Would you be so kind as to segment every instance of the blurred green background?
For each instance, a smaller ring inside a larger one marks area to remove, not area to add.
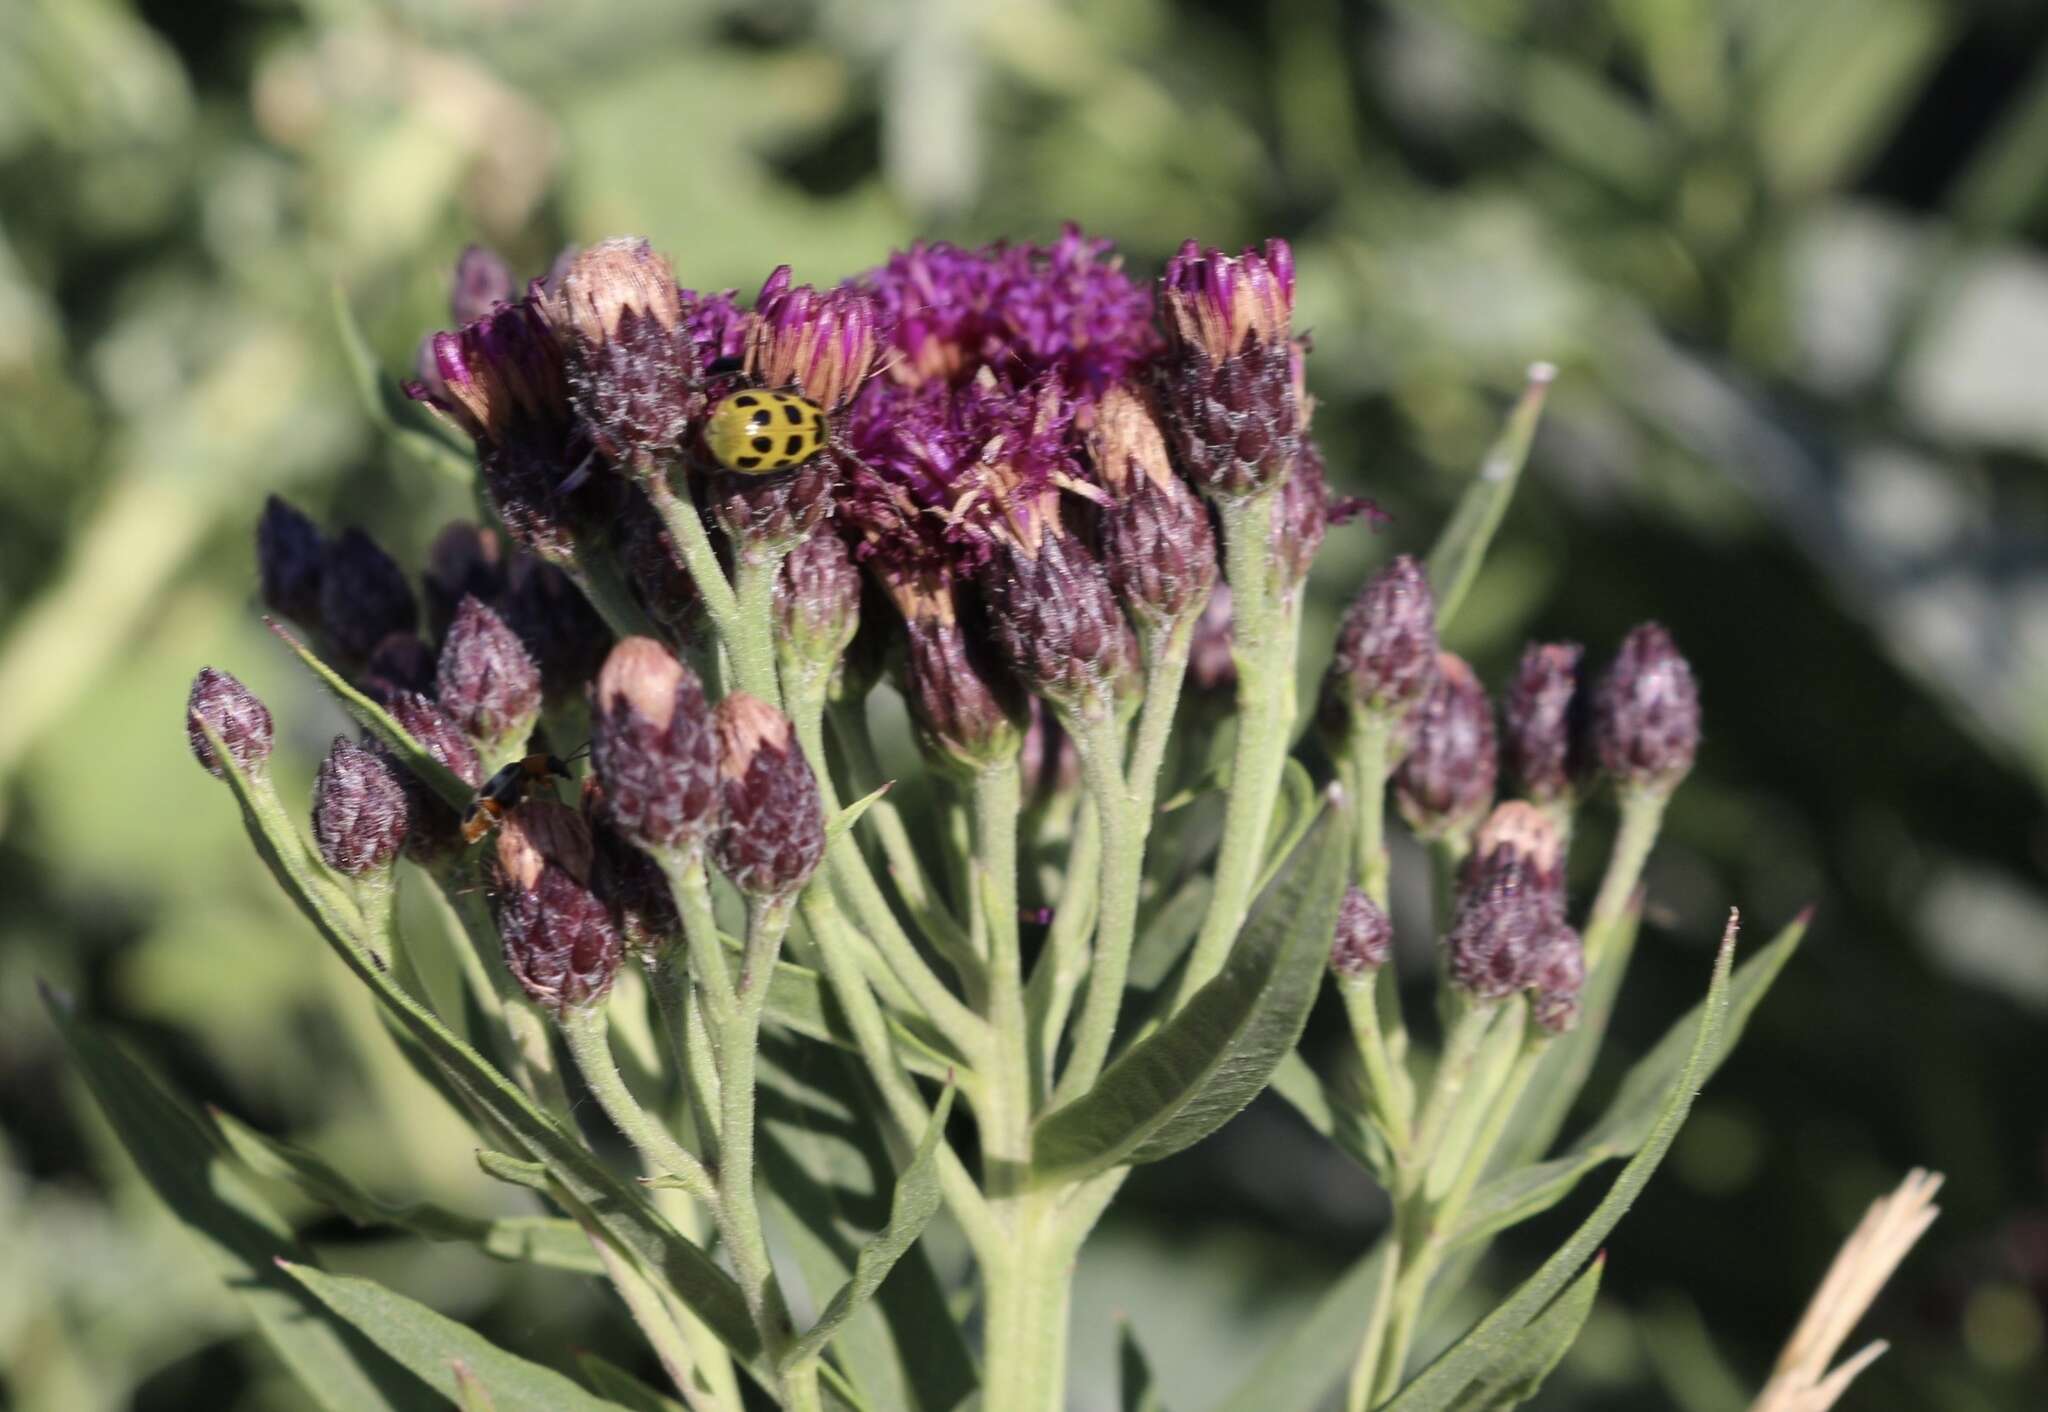
[[[686,284],[751,290],[776,261],[829,281],[914,235],[1046,237],[1074,217],[1148,271],[1187,234],[1230,245],[1279,232],[1296,243],[1320,434],[1339,488],[1379,498],[1394,526],[1334,531],[1317,575],[1311,653],[1370,564],[1426,543],[1532,358],[1563,366],[1525,489],[1454,642],[1496,682],[1528,634],[1576,636],[1601,657],[1632,621],[1666,620],[1701,674],[1709,738],[1652,869],[1653,917],[1615,1029],[1617,1056],[1647,1045],[1700,988],[1721,909],[1739,902],[1760,936],[1812,899],[1817,928],[1689,1126],[1674,1161],[1614,1240],[1600,1310],[1543,1405],[1735,1412],[1861,1207],[1914,1163],[1946,1170],[1945,1215],[1867,1325],[1895,1345],[1844,1406],[1968,1411],[2048,1406],[2048,827],[2048,6],[1927,0],[1287,0],[1264,7],[1151,0],[549,5],[536,0],[0,0],[0,1404],[35,1412],[303,1405],[132,1171],[60,1059],[34,981],[73,991],[193,1094],[316,1147],[379,1191],[485,1206],[466,1140],[389,1052],[366,1005],[260,873],[226,799],[185,754],[181,699],[203,662],[241,674],[278,714],[282,786],[300,795],[340,718],[256,625],[248,536],[264,491],[281,489],[328,523],[363,523],[412,562],[465,493],[365,413],[334,330],[338,284],[394,375],[444,309],[455,253],[483,239],[538,272],[564,241],[640,232],[674,256]],[[1112,1320],[1129,1318],[1180,1412],[1200,1412],[1369,1240],[1382,1215],[1363,1175],[1266,1102],[1216,1140],[1135,1180],[1082,1263],[1075,1405],[1112,1406]],[[590,1282],[318,1225],[338,1256],[538,1357],[631,1345]],[[1575,1216],[1568,1207],[1507,1242],[1487,1278],[1514,1279]]]

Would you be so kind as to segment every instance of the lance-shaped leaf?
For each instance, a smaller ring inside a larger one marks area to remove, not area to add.
[[[332,1412],[425,1412],[442,1404],[417,1379],[319,1306],[277,1268],[278,1259],[311,1260],[284,1222],[258,1195],[206,1129],[200,1117],[94,1028],[78,1020],[65,1002],[46,989],[44,998],[68,1049],[114,1131],[154,1192],[204,1246],[209,1263],[246,1306],[256,1325],[315,1404]]]
[[[394,1203],[376,1198],[315,1154],[260,1133],[220,1110],[211,1110],[214,1126],[235,1156],[257,1174],[292,1186],[318,1204],[336,1211],[360,1227],[394,1226],[437,1242],[465,1242],[498,1259],[532,1263],[579,1273],[601,1275],[605,1272],[581,1229],[571,1220],[541,1216],[485,1218],[465,1215],[431,1203]]]
[[[1129,1321],[1119,1321],[1118,1348],[1120,1405],[1123,1412],[1165,1412],[1162,1397],[1148,1361]]]
[[[1530,368],[1524,390],[1497,440],[1486,454],[1472,484],[1465,490],[1427,559],[1426,572],[1436,601],[1438,630],[1447,628],[1479,571],[1491,541],[1504,516],[1530,450],[1547,392],[1557,370],[1549,363],[1537,363]]]
[[[898,1260],[910,1249],[941,1204],[936,1155],[955,1094],[954,1086],[947,1084],[910,1160],[897,1177],[886,1226],[859,1248],[850,1277],[830,1299],[816,1321],[783,1355],[782,1368],[792,1368],[822,1353],[837,1331],[872,1298]]]
[[[598,1398],[558,1372],[503,1350],[462,1324],[369,1280],[328,1274],[304,1265],[280,1261],[280,1267],[337,1316],[354,1326],[391,1357],[451,1401],[463,1395],[457,1365],[465,1371],[468,1382],[488,1396],[498,1412],[619,1412],[617,1405]]]
[[[650,1387],[622,1369],[595,1354],[584,1352],[577,1355],[577,1364],[584,1377],[599,1394],[631,1412],[685,1412],[683,1405],[671,1397]]]
[[[1135,1044],[1105,1071],[1089,1092],[1039,1121],[1034,1131],[1032,1169],[1039,1182],[1075,1182],[1118,1165],[1155,1161],[1182,1150],[1218,1129],[1256,1096],[1299,1038],[1321,982],[1345,882],[1352,814],[1341,801],[1332,804],[1296,850],[1284,874],[1266,889],[1222,970],[1164,1025]]]
[[[891,780],[883,783],[859,799],[842,807],[827,821],[825,835],[828,842],[849,831],[870,808],[889,792],[895,782]]]
[[[340,703],[350,716],[451,806],[460,809],[467,805],[476,792],[436,759],[378,704],[359,692],[276,619],[266,616],[265,625],[307,666]]]
[[[1540,1214],[1564,1198],[1584,1176],[1607,1161],[1625,1158],[1638,1150],[1654,1126],[1664,1096],[1674,1075],[1682,1069],[1703,1011],[1697,1005],[1671,1026],[1655,1047],[1632,1067],[1605,1113],[1569,1151],[1548,1161],[1515,1168],[1487,1181],[1475,1193],[1448,1244],[1454,1247],[1484,1238]],[[1799,947],[1808,921],[1803,914],[1734,972],[1729,989],[1728,1010],[1717,1049],[1709,1058],[1702,1079],[1711,1077],[1734,1048],[1759,1004]]]
[[[579,1141],[563,1129],[401,986],[359,933],[360,918],[296,869],[292,855],[304,853],[294,837],[288,848],[272,837],[278,815],[274,799],[237,768],[216,737],[211,737],[252,837],[279,879],[333,950],[371,991],[391,1019],[491,1121],[526,1151],[513,1157],[542,1164],[557,1183],[593,1212],[617,1243],[661,1279],[752,1372],[765,1378],[759,1339],[737,1283]]]
[[[1539,1315],[1513,1338],[1499,1364],[1451,1403],[1451,1412],[1506,1412],[1531,1400],[1576,1340],[1594,1304],[1605,1263],[1605,1255],[1597,1255],[1582,1274]]]
[[[1733,913],[1716,959],[1712,980],[1684,1066],[1667,1089],[1649,1137],[1596,1208],[1564,1244],[1511,1295],[1441,1355],[1387,1405],[1387,1412],[1444,1412],[1475,1383],[1496,1374],[1518,1351],[1517,1337],[1576,1276],[1628,1210],[1663,1160],[1685,1119],[1718,1045],[1728,1006],[1729,983],[1737,920]]]
[[[456,1381],[456,1401],[460,1412],[497,1412],[496,1405],[488,1390],[464,1362],[457,1360],[451,1367]]]
[[[466,485],[476,474],[470,449],[459,444],[454,429],[429,416],[421,416],[383,374],[375,356],[338,281],[332,295],[337,334],[364,412],[378,429],[414,458]]]
[[[1383,1239],[1357,1260],[1317,1302],[1313,1310],[1268,1349],[1216,1412],[1314,1412],[1356,1357],[1379,1300],[1386,1297],[1387,1247]]]

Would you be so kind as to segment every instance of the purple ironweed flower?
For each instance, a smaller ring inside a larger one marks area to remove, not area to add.
[[[472,243],[463,250],[456,264],[450,291],[450,309],[452,321],[459,325],[468,323],[489,313],[495,305],[511,302],[515,296],[514,278],[505,260],[488,247]]]
[[[275,494],[268,496],[256,528],[256,552],[262,601],[271,612],[310,628],[320,626],[320,587],[325,548],[322,536],[312,519]]]
[[[739,305],[736,291],[731,289],[703,294],[684,288],[682,296],[686,312],[685,323],[700,368],[707,370],[717,365],[736,363],[745,357],[748,342],[749,316]]]
[[[718,769],[724,813],[710,841],[714,860],[733,886],[753,897],[787,898],[801,889],[814,872],[824,852],[824,822],[816,779],[795,741],[790,721],[771,705],[743,692],[735,692],[720,701],[714,715],[720,751]]]
[[[1594,706],[1594,741],[1603,767],[1621,785],[1665,795],[1673,791],[1692,767],[1700,736],[1700,710],[1697,685],[1690,667],[1663,626],[1647,622],[1631,631],[1597,689]]]
[[[501,616],[518,636],[540,671],[544,696],[551,701],[563,700],[580,692],[597,670],[611,644],[610,630],[566,574],[549,562],[523,554],[512,561],[500,607]]]
[[[313,831],[320,853],[329,866],[353,878],[390,866],[407,834],[410,813],[405,787],[385,755],[337,736],[316,775],[312,817]]]
[[[272,751],[274,735],[273,720],[265,704],[235,677],[207,666],[196,675],[187,700],[187,741],[200,764],[219,779],[227,773],[205,732],[211,730],[241,772],[254,774],[264,766]]]
[[[570,1011],[603,1001],[623,956],[619,933],[608,908],[590,888],[594,847],[587,824],[577,812],[555,801],[531,801],[509,812],[499,830],[491,876],[490,902],[502,939],[507,966],[532,1001],[559,1019]]]
[[[422,586],[429,634],[438,639],[445,636],[464,597],[474,597],[488,604],[497,604],[506,590],[507,559],[496,531],[458,520],[444,527],[430,546]]]
[[[393,558],[365,531],[353,527],[327,543],[320,576],[321,619],[328,637],[351,664],[361,664],[389,634],[413,632],[418,620],[417,604],[407,576]]]
[[[1339,700],[1352,710],[1403,715],[1425,698],[1436,678],[1438,645],[1433,595],[1419,562],[1402,554],[1374,576],[1354,598],[1340,627],[1329,678]]]
[[[1539,803],[1568,802],[1590,777],[1593,766],[1588,718],[1590,702],[1580,683],[1581,646],[1573,643],[1531,644],[1526,648],[1503,701],[1503,753],[1509,770],[1527,798]]]
[[[702,686],[693,672],[658,642],[645,637],[629,637],[612,649],[596,682],[592,702],[592,763],[604,790],[603,814],[610,826],[635,843],[650,849],[688,851],[702,842],[713,825],[718,802],[718,743]]]
[[[395,723],[421,745],[427,753],[473,789],[481,786],[484,777],[477,752],[454,719],[434,701],[422,695],[407,693],[394,698],[386,708]],[[398,771],[407,796],[412,827],[406,839],[407,856],[426,866],[446,862],[462,849],[460,821],[457,811],[408,770]]]
[[[1435,682],[1408,720],[1414,743],[1394,775],[1395,793],[1403,816],[1418,835],[1430,839],[1452,838],[1467,831],[1482,818],[1493,798],[1497,772],[1497,756],[1492,709],[1483,686],[1464,660],[1446,652],[1438,654]]]
[[[386,704],[402,692],[430,694],[434,691],[437,660],[434,650],[415,632],[388,634],[371,653],[357,682],[364,694],[380,704]]]
[[[1207,509],[1172,470],[1153,409],[1142,392],[1129,384],[1109,388],[1095,408],[1088,439],[1095,470],[1110,496],[1100,518],[1103,555],[1113,588],[1131,616],[1154,632],[1177,625],[1206,606],[1218,578],[1215,541]]]
[[[1284,241],[1270,240],[1262,251],[1247,249],[1238,256],[1203,249],[1191,240],[1169,261],[1158,287],[1168,349],[1162,372],[1162,388],[1182,467],[1199,487],[1214,498],[1240,499],[1276,484],[1293,471],[1305,422],[1300,391],[1300,350],[1291,337],[1294,275],[1291,252]]]
[[[1370,977],[1389,961],[1392,949],[1391,923],[1386,913],[1362,888],[1354,886],[1347,891],[1340,908],[1332,945],[1330,965],[1340,980],[1357,980]]]
[[[765,388],[793,390],[834,414],[844,408],[859,389],[873,365],[877,343],[877,316],[872,295],[856,287],[845,286],[822,293],[808,285],[792,285],[789,266],[779,266],[763,285],[747,328],[746,371]]]
[[[1462,875],[1445,941],[1453,982],[1480,1000],[1494,1002],[1530,986],[1535,980],[1535,965],[1553,931],[1563,925],[1562,887],[1559,872],[1559,843],[1554,823],[1537,808],[1518,802],[1502,805],[1488,821]]]
[[[486,757],[496,758],[506,750],[521,747],[540,713],[543,689],[539,670],[518,637],[493,610],[475,597],[464,597],[442,646],[436,672],[436,697]]]
[[[579,252],[562,274],[559,285],[544,297],[544,312],[565,343],[571,398],[599,449],[616,462],[640,472],[673,454],[705,406],[701,369],[682,297],[670,263],[642,239],[623,237],[602,241]]]

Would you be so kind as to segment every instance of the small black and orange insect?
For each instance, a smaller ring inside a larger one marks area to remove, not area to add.
[[[503,818],[504,814],[524,801],[530,790],[552,778],[572,779],[566,760],[549,753],[538,752],[507,764],[490,777],[478,791],[465,809],[460,823],[464,843],[474,843],[490,832]]]

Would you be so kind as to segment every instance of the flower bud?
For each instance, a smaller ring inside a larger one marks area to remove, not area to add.
[[[499,829],[491,878],[491,906],[501,935],[507,967],[535,1004],[557,1016],[604,1000],[622,956],[620,936],[607,907],[590,888],[594,849],[587,826],[575,811],[554,801],[533,801],[510,811]]]
[[[1386,913],[1362,888],[1354,886],[1348,889],[1340,906],[1331,950],[1330,965],[1340,980],[1355,980],[1371,976],[1387,963],[1391,956],[1392,940],[1391,922]]]
[[[473,243],[464,249],[457,262],[450,290],[450,310],[453,321],[458,325],[468,323],[489,313],[496,304],[512,302],[516,292],[512,273],[503,258],[487,247]]]
[[[352,663],[364,662],[382,640],[392,633],[413,632],[418,624],[417,604],[404,571],[367,532],[353,527],[328,543],[323,559],[320,587],[321,620],[330,639]]]
[[[1070,713],[1085,714],[1107,710],[1124,675],[1131,666],[1127,628],[1102,565],[1076,537],[1049,527],[1034,547],[1008,539],[1000,541],[981,578],[998,644],[1011,668],[1028,689]]]
[[[1666,630],[1656,623],[1645,623],[1630,632],[1596,692],[1594,707],[1594,742],[1602,766],[1621,784],[1668,796],[1691,769],[1700,737],[1700,709],[1696,682],[1691,669]]]
[[[628,637],[613,648],[596,680],[592,706],[592,762],[604,790],[603,814],[609,825],[635,844],[656,850],[688,850],[702,843],[714,824],[718,803],[718,740],[701,685],[694,673],[658,642],[646,637]]]
[[[500,615],[518,637],[540,672],[544,697],[553,703],[579,696],[600,666],[612,641],[608,627],[565,573],[551,564],[531,556],[519,556],[511,565]]]
[[[359,688],[374,701],[383,705],[405,691],[431,695],[435,687],[436,655],[430,646],[414,632],[388,634],[372,652],[358,680]]]
[[[787,654],[812,667],[829,668],[839,660],[859,626],[862,579],[843,540],[834,534],[815,534],[786,555],[780,567],[773,592],[779,645]]]
[[[1291,600],[1298,594],[1324,541],[1330,521],[1329,498],[1324,465],[1319,449],[1304,436],[1293,473],[1282,482],[1274,505],[1270,543],[1271,562],[1277,567],[1279,590]]]
[[[1096,467],[1112,497],[1101,518],[1104,560],[1114,592],[1135,620],[1154,631],[1167,628],[1202,610],[1218,578],[1215,541],[1207,510],[1172,470],[1158,425],[1143,397],[1129,386],[1112,387],[1097,406],[1089,443]]]
[[[314,836],[321,854],[331,868],[355,878],[390,865],[407,835],[410,812],[405,788],[386,756],[338,736],[320,765],[315,781],[312,820]]]
[[[815,776],[794,741],[790,721],[772,706],[746,693],[735,692],[720,702],[714,716],[720,750],[718,770],[724,813],[710,843],[715,862],[737,889],[753,897],[778,898],[793,896],[810,878],[824,852],[824,820]]]
[[[1398,719],[1425,698],[1437,676],[1438,647],[1434,599],[1421,566],[1412,556],[1401,555],[1376,574],[1353,599],[1339,630],[1329,678],[1337,698],[1354,710],[1385,713]]]
[[[464,597],[474,597],[488,604],[497,604],[507,588],[507,560],[496,531],[458,520],[442,528],[428,551],[428,566],[421,579],[428,631],[436,639],[444,638]]]
[[[1583,943],[1577,931],[1559,921],[1554,923],[1537,946],[1529,968],[1528,987],[1531,993],[1531,1014],[1536,1024],[1552,1036],[1573,1029],[1578,1021],[1585,974]]]
[[[393,720],[431,756],[474,790],[483,784],[483,773],[477,752],[454,719],[435,702],[420,694],[402,693],[385,707]],[[442,862],[462,849],[460,818],[456,810],[407,769],[398,772],[407,795],[412,826],[406,841],[408,857],[424,865]]]
[[[809,285],[792,286],[789,266],[779,266],[763,285],[747,328],[746,371],[765,388],[794,390],[832,414],[846,407],[873,366],[877,337],[877,314],[872,295],[855,287],[843,286],[821,294]]]
[[[1510,803],[1495,811],[1464,869],[1446,939],[1452,981],[1481,1001],[1498,1001],[1533,984],[1536,963],[1553,931],[1564,924],[1556,826],[1540,810],[1523,803]]]
[[[666,874],[652,857],[607,824],[603,790],[593,775],[584,781],[584,815],[595,845],[591,888],[610,909],[626,952],[651,959],[663,956],[682,933],[682,924]]]
[[[1237,500],[1274,484],[1292,472],[1299,448],[1302,420],[1290,328],[1294,291],[1291,253],[1284,241],[1273,240],[1261,251],[1248,249],[1235,258],[1188,241],[1168,264],[1158,287],[1169,343],[1161,383],[1176,451],[1189,478],[1211,497]]]
[[[1545,804],[1571,800],[1591,773],[1587,694],[1580,689],[1579,670],[1583,648],[1573,643],[1531,644],[1526,648],[1503,704],[1503,752],[1508,769],[1528,799]]]
[[[695,351],[688,329],[682,293],[669,263],[640,238],[604,240],[577,253],[544,303],[546,316],[561,334],[567,349],[570,394],[599,448],[616,462],[638,466],[673,453],[704,406]]]
[[[1438,653],[1436,680],[1408,720],[1414,743],[1394,775],[1396,797],[1404,818],[1420,837],[1443,840],[1463,833],[1478,822],[1492,800],[1497,776],[1497,756],[1492,710],[1484,689],[1468,665],[1451,653]]]
[[[1012,758],[1020,747],[1023,704],[1012,680],[984,656],[980,638],[970,639],[954,619],[913,617],[909,622],[903,688],[926,753],[971,771]]]
[[[273,749],[274,728],[271,714],[262,702],[235,677],[207,666],[196,675],[187,702],[187,741],[199,763],[217,778],[225,778],[225,770],[205,732],[211,729],[241,772],[256,773],[267,761]]]
[[[523,744],[540,712],[543,692],[539,670],[517,636],[494,611],[474,597],[464,597],[442,645],[436,675],[436,697],[486,757],[494,759]]]
[[[322,537],[312,519],[275,494],[268,496],[256,528],[256,551],[262,600],[271,613],[309,628],[320,625],[321,576],[325,549]]]

